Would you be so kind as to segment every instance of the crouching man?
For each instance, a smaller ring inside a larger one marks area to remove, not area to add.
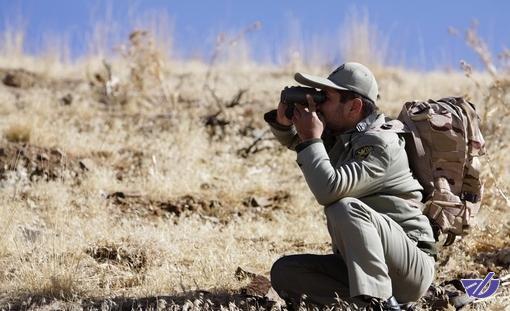
[[[400,304],[416,301],[426,292],[434,277],[434,239],[431,226],[419,208],[422,188],[410,171],[403,138],[393,132],[383,130],[387,121],[375,105],[378,95],[378,87],[374,76],[369,69],[358,63],[345,63],[325,78],[296,72],[295,80],[301,84],[322,90],[326,100],[319,104],[307,95],[308,107],[297,104],[290,119],[286,116],[287,104],[280,102],[277,109],[265,114],[265,118],[279,142],[297,152],[297,162],[311,191],[319,204],[323,205],[332,242],[333,254],[325,255],[302,254],[282,257],[275,262],[271,270],[271,282],[274,289],[290,306],[297,303],[305,294],[309,302],[321,305],[334,304],[338,298],[347,302],[367,302],[373,309],[400,310]]]

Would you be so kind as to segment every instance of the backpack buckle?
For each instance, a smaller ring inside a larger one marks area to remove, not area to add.
[[[479,196],[476,196],[478,195],[467,192],[462,192],[460,195],[460,199],[464,201],[468,201],[472,203],[477,203],[479,200]]]

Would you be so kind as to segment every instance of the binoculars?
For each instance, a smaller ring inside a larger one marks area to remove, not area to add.
[[[285,87],[281,92],[280,102],[287,104],[287,108],[285,112],[285,116],[289,119],[291,119],[293,115],[295,107],[295,104],[301,104],[308,107],[308,102],[305,95],[309,94],[313,98],[314,102],[318,104],[322,103],[326,101],[326,96],[323,91],[319,91],[314,88],[306,87],[294,86],[289,87]]]

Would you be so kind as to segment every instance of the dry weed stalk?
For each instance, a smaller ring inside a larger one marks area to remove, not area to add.
[[[492,54],[491,54],[487,45],[484,40],[479,37],[477,33],[478,22],[475,20],[467,31],[466,34],[466,41],[468,45],[472,48],[481,59],[485,66],[487,70],[493,77],[497,77],[497,71],[492,59]]]
[[[208,63],[208,68],[204,80],[203,89],[209,88],[209,81],[212,75],[214,67],[224,49],[230,47],[237,45],[240,41],[244,39],[247,34],[255,31],[261,29],[262,25],[260,21],[256,21],[256,22],[246,27],[234,36],[230,38],[225,33],[221,33],[216,37],[216,41],[215,45],[214,50]]]
[[[1,37],[0,44],[0,56],[4,57],[5,59],[10,61],[10,65],[16,66],[16,63],[13,64],[13,61],[18,60],[25,55],[24,52],[25,36],[24,27],[20,25],[17,25],[12,28],[10,27],[4,31]]]
[[[494,64],[492,55],[483,39],[479,37],[477,30],[478,24],[475,20],[472,25],[466,32],[466,42],[475,52],[481,60],[486,70],[492,76],[486,89],[475,77],[474,79],[472,66],[461,60],[461,66],[466,76],[472,80],[480,93],[483,94],[483,101],[482,129],[487,140],[487,159],[494,186],[504,200],[507,206],[510,206],[510,201],[509,197],[495,173],[493,154],[504,149],[505,144],[502,138],[508,136],[507,129],[504,125],[510,120],[510,105],[507,104],[510,100],[510,77],[508,63],[509,54],[507,49],[500,56],[503,62],[503,68],[502,73],[498,72],[496,65]],[[496,114],[499,117],[495,118]]]
[[[124,91],[121,87],[119,78],[113,74],[112,69],[112,65],[104,59],[103,59],[102,63],[103,67],[100,71],[93,73],[87,71],[87,77],[90,85],[95,91],[95,95],[98,96],[97,100],[102,103],[110,107],[112,107],[117,104],[122,105],[126,104],[127,100],[127,97]]]
[[[346,20],[340,34],[340,51],[342,56],[345,61],[356,61],[364,64],[373,69],[382,68],[386,61],[388,56],[388,42],[387,38],[382,37],[378,31],[376,26],[370,22],[370,18],[367,11],[360,10],[353,8],[346,16]]]
[[[508,72],[506,73],[510,73],[510,49],[506,48],[498,55],[503,67]]]
[[[134,30],[129,36],[129,41],[127,45],[123,45],[118,48],[118,51],[127,62],[130,68],[129,82],[130,86],[138,93],[143,96],[150,94],[154,85],[158,86],[165,104],[169,105],[172,103],[170,93],[165,84],[165,70],[163,53],[157,48],[154,37],[148,31],[142,30]],[[150,101],[158,101],[156,98]]]

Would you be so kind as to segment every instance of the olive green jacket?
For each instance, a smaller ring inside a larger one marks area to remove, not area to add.
[[[276,110],[265,114],[265,118],[278,141],[290,149],[297,151],[297,162],[302,171],[308,185],[320,205],[327,206],[345,197],[351,197],[358,198],[378,212],[385,214],[397,222],[411,239],[418,241],[435,242],[429,221],[422,213],[420,208],[421,194],[422,187],[411,173],[405,148],[405,140],[395,132],[380,130],[383,125],[388,121],[383,114],[372,114],[357,124],[355,128],[342,134],[334,136],[328,134],[326,130],[321,139],[312,140],[300,143],[295,128],[282,126],[276,123]]]

